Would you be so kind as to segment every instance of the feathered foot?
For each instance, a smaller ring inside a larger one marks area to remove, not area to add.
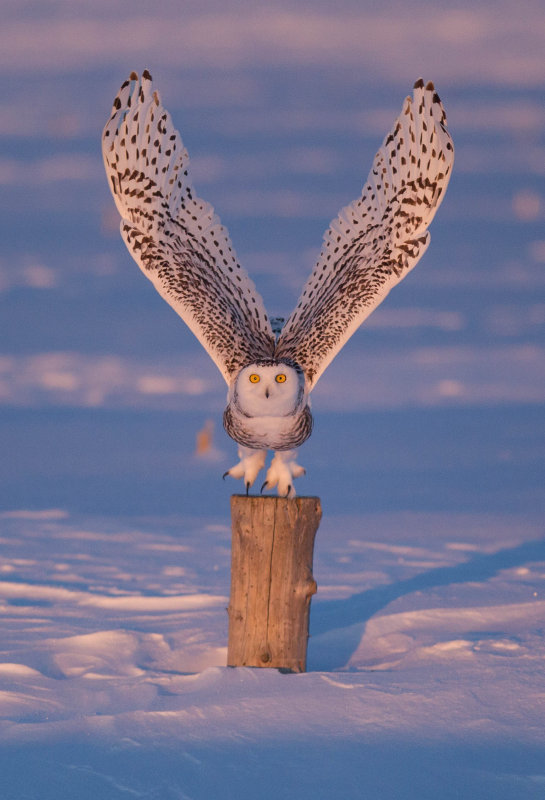
[[[253,484],[258,474],[265,464],[267,450],[257,450],[240,445],[238,449],[238,454],[240,459],[239,463],[232,467],[223,474],[223,479],[228,475],[236,479],[243,478],[247,495],[250,488]]]
[[[295,449],[287,451],[276,451],[266,475],[266,479],[261,489],[261,493],[265,489],[272,489],[278,485],[278,495],[290,498],[295,497],[296,493],[293,485],[294,479],[303,475],[306,471],[303,467],[296,463],[297,452]]]

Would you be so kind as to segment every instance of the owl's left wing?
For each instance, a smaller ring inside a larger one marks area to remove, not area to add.
[[[228,383],[241,367],[260,358],[271,358],[274,348],[274,336],[262,300],[250,278],[238,263],[227,232],[209,204],[196,196],[188,176],[188,155],[167,111],[163,107],[148,72],[144,71],[140,79],[134,72],[122,86],[114,102],[111,116],[103,132],[103,153],[105,166],[116,205],[122,217],[121,232],[130,253],[161,295],[181,317],[205,347]]]
[[[407,97],[401,113],[377,154],[360,199],[343,209],[325,234],[323,250],[295,309],[284,326],[278,341],[275,356],[293,359],[302,367],[311,389],[337,353],[370,313],[381,303],[392,287],[401,281],[422,257],[429,244],[428,228],[442,199],[449,180],[454,154],[451,138],[446,128],[445,112],[431,82],[425,85],[421,79],[414,84],[414,98]]]

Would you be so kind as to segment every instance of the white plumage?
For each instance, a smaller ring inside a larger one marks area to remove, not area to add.
[[[238,262],[227,232],[210,205],[196,196],[188,176],[188,155],[167,111],[163,107],[147,70],[139,78],[135,73],[122,85],[103,133],[103,155],[112,193],[122,219],[120,233],[135,260],[162,296],[184,320],[212,357],[230,387],[223,425],[239,446],[240,462],[225,474],[244,479],[247,492],[265,463],[266,450],[276,451],[262,488],[278,488],[279,494],[294,496],[293,479],[305,471],[295,461],[296,449],[313,430],[308,395],[324,370],[363,321],[416,264],[430,244],[427,229],[443,197],[450,175],[454,153],[442,105],[432,83],[415,82],[413,98],[407,97],[401,113],[378,152],[360,198],[342,209],[324,236],[323,249],[296,307],[280,332],[275,319],[273,328],[254,284]]]

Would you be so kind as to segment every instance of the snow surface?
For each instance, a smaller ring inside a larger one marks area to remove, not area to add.
[[[542,798],[545,789],[544,704],[545,541],[540,517],[412,513],[325,516],[317,537],[315,571],[319,589],[313,603],[307,674],[287,676],[275,670],[226,668],[227,600],[229,582],[230,530],[222,521],[178,517],[138,519],[76,517],[55,509],[42,512],[4,512],[1,516],[0,608],[3,630],[0,675],[2,777],[8,798],[238,798],[242,797],[445,798]]]

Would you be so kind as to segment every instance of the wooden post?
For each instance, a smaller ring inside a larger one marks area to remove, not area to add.
[[[305,672],[310,602],[317,588],[312,573],[314,539],[321,517],[320,499],[316,497],[298,497],[290,499],[280,497],[233,495],[231,499],[232,534],[231,585],[229,612],[228,666],[280,667],[295,672]]]

